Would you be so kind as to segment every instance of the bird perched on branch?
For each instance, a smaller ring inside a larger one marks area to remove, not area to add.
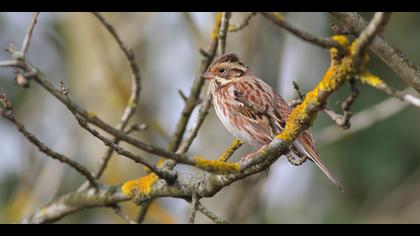
[[[234,54],[225,54],[216,58],[201,78],[210,80],[210,87],[214,101],[214,105],[217,115],[229,132],[241,140],[250,145],[260,149],[264,147],[271,142],[275,135],[281,132],[292,109],[286,101],[270,86],[262,80],[256,77],[246,65],[240,61],[238,57]],[[306,161],[307,158],[314,162],[338,188],[342,191],[342,186],[328,170],[321,160],[315,148],[311,132],[305,129],[296,139],[293,143],[287,156],[289,161],[295,165],[299,165]],[[241,161],[251,158],[254,153],[252,153],[241,159]]]

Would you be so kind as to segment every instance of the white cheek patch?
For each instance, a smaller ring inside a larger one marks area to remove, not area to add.
[[[217,76],[216,75],[214,79],[219,83],[217,84],[220,84],[222,86],[228,84],[229,82],[229,80],[227,80],[221,77]]]

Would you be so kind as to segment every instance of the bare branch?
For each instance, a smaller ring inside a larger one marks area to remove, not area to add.
[[[219,224],[228,224],[228,222],[214,214],[214,213],[210,211],[199,202],[197,202],[197,210],[198,210],[214,222],[214,223]]]
[[[199,203],[199,200],[197,196],[195,195],[197,194],[193,194],[192,198],[192,202],[191,203],[192,209],[190,214],[189,221],[190,224],[194,224],[196,215],[197,208]]]
[[[156,167],[155,165],[149,162],[145,159],[138,155],[130,152],[126,150],[120,146],[114,143],[112,140],[108,139],[102,135],[97,131],[96,130],[89,127],[83,117],[76,115],[76,119],[78,120],[80,126],[85,129],[89,132],[94,136],[104,142],[104,144],[108,146],[116,152],[121,155],[125,156],[138,163],[140,163],[148,168],[155,173],[160,177],[171,182],[176,178],[176,174],[172,171],[166,171]],[[190,163],[193,165],[193,162]]]
[[[326,127],[319,132],[318,131],[317,138],[318,142],[322,145],[326,145],[340,140],[351,135],[368,128],[375,124],[392,116],[398,113],[407,107],[408,107],[408,103],[402,103],[394,98],[392,97],[387,99],[358,113],[352,116],[352,122],[351,129],[345,131],[338,129],[336,125],[331,125]],[[408,94],[409,90],[407,89],[403,91]]]
[[[416,107],[420,108],[420,98],[419,98],[404,91],[399,91],[391,87],[384,83],[374,87],[391,96],[395,97],[412,105]]]
[[[42,142],[33,134],[28,131],[23,124],[17,121],[12,111],[11,103],[6,99],[5,95],[0,95],[0,104],[1,102],[0,111],[0,115],[8,120],[15,125],[19,132],[21,132],[25,137],[25,138],[38,148],[42,153],[69,166],[76,171],[86,178],[89,182],[91,186],[96,187],[97,185],[95,179],[89,171],[81,164],[77,162],[72,160],[64,155],[54,151]]]
[[[120,121],[115,128],[123,132],[131,117],[133,116],[137,109],[140,97],[141,89],[141,80],[140,71],[136,63],[135,55],[132,50],[128,48],[116,31],[112,25],[99,13],[94,12],[93,15],[97,18],[113,37],[118,44],[120,48],[123,52],[128,62],[132,72],[132,85],[131,94],[129,100]],[[106,152],[101,161],[95,174],[95,178],[100,178],[106,168],[109,161],[112,156],[113,151],[110,147]],[[120,140],[118,138],[114,138],[114,143],[118,144]]]
[[[342,53],[345,49],[343,48],[336,42],[328,38],[321,38],[310,33],[299,29],[294,26],[288,22],[283,18],[283,16],[278,13],[271,13],[265,12],[264,11],[263,16],[270,20],[277,25],[278,25],[291,33],[299,38],[303,40],[311,43],[323,48],[338,48]]]
[[[416,65],[410,60],[397,48],[385,40],[382,36],[377,36],[373,41],[371,47],[372,51],[380,57],[390,68],[394,70],[397,75],[409,85],[415,89],[416,91],[420,93],[420,67]],[[329,13],[342,22],[346,24],[351,27],[352,31],[359,34],[366,28],[367,24],[366,20],[357,13],[355,12],[331,12]]]
[[[359,91],[355,85],[355,81],[350,79],[351,93],[341,105],[341,107],[343,111],[343,115],[341,115],[336,113],[332,110],[328,108],[324,108],[323,111],[340,127],[344,129],[349,129],[351,124],[350,123],[350,116],[351,118],[352,114],[350,111],[351,106],[359,94]]]
[[[256,12],[252,12],[250,13],[242,19],[240,23],[236,25],[232,24],[230,24],[228,32],[238,32],[244,28],[248,25],[249,25],[250,20],[256,15]]]
[[[356,51],[355,55],[358,56],[364,55],[367,50],[376,36],[380,34],[382,32],[390,17],[391,13],[377,12],[367,26],[365,30],[364,29],[357,39],[359,39],[355,49]]]
[[[39,12],[34,12],[32,16],[30,25],[28,28],[24,38],[22,46],[21,51],[24,56],[26,56],[27,51],[29,47],[30,42],[35,25],[37,22],[37,17],[39,16]]]
[[[229,23],[231,15],[231,13],[229,12],[224,12],[222,15],[221,25],[218,37],[218,47],[217,51],[218,55],[221,55],[225,53],[226,41],[227,34],[229,27]]]
[[[143,202],[139,204],[139,211],[137,216],[137,220],[136,220],[138,224],[141,224],[144,220],[147,212],[150,206],[152,201],[150,200],[148,201],[143,201]]]
[[[134,221],[126,214],[125,214],[119,206],[116,206],[112,207],[113,210],[115,214],[116,214],[122,218],[123,220],[129,224],[138,224],[138,223]]]
[[[182,154],[186,152],[189,148],[196,137],[200,128],[209,112],[210,107],[211,109],[212,101],[211,94],[209,94],[204,101],[200,108],[197,120],[196,121],[185,139],[180,145],[176,153],[178,154]]]

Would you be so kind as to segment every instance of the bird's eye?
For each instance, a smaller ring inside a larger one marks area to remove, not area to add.
[[[224,73],[226,69],[224,68],[219,68],[218,72],[219,70],[219,73]]]

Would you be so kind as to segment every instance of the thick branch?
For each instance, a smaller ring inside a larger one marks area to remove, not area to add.
[[[398,49],[388,42],[381,36],[374,39],[370,47],[374,53],[378,55],[390,68],[394,70],[397,75],[409,85],[415,89],[416,91],[420,93],[420,67],[416,65],[410,60]],[[359,34],[366,28],[367,24],[366,20],[357,13],[355,12],[331,12],[332,15],[342,22],[350,26],[353,31]]]

